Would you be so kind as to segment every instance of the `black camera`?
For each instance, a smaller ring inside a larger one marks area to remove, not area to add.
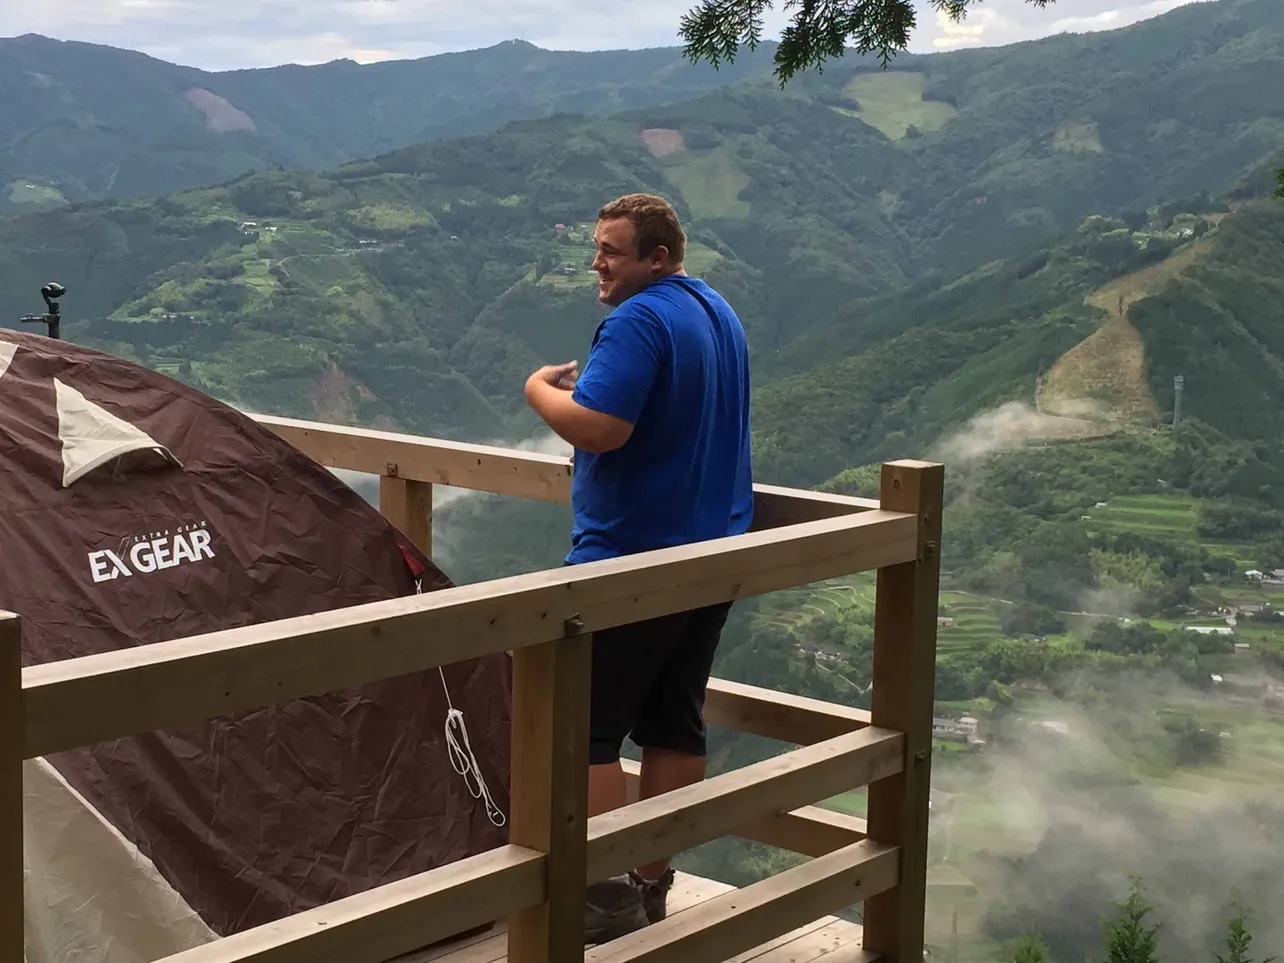
[[[58,313],[59,307],[55,302],[66,294],[66,288],[58,282],[49,282],[42,286],[41,293],[45,301],[51,312]]]
[[[20,323],[42,323],[47,326],[49,338],[60,339],[60,328],[61,314],[58,300],[66,294],[66,288],[58,282],[49,282],[41,287],[41,294],[48,308],[47,314],[41,315],[30,315],[20,318]]]

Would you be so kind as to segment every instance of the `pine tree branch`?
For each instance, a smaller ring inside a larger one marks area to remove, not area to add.
[[[820,73],[827,58],[841,58],[850,45],[859,55],[876,54],[884,70],[894,55],[906,49],[917,22],[912,0],[786,0],[785,9],[795,11],[782,33],[774,61],[774,74],[782,87],[797,74],[814,67]],[[685,45],[685,54],[694,64],[704,59],[716,68],[723,62],[733,63],[741,45],[753,50],[761,43],[764,15],[773,6],[773,0],[702,0],[681,19],[679,31]],[[932,8],[958,23],[980,0],[930,0]],[[1025,0],[1041,9],[1057,0]]]

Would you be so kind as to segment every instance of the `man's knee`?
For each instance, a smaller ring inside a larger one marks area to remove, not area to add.
[[[692,719],[688,712],[682,712],[680,707],[675,707],[671,714],[658,714],[642,720],[630,736],[641,749],[656,749],[688,756],[703,758],[707,753],[707,742],[705,728],[698,718]]]
[[[617,763],[620,759],[624,733],[617,735],[607,732],[599,732],[591,729],[589,744],[589,765],[606,765]]]

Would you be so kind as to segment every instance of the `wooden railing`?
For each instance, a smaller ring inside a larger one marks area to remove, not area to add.
[[[22,669],[18,617],[0,613],[0,963],[23,960],[21,760],[101,741],[199,721],[502,651],[513,653],[513,688],[509,843],[499,848],[169,957],[169,963],[295,963],[300,960],[378,963],[495,920],[508,920],[510,963],[572,960],[719,962],[862,900],[864,950],[891,963],[920,963],[922,958],[942,467],[908,461],[885,464],[877,502],[757,485],[755,530],[742,536],[492,581]],[[877,573],[872,709],[867,712],[714,678],[706,702],[706,723],[784,740],[798,749],[590,819],[586,816],[590,638],[594,630],[867,570]],[[553,501],[568,499],[571,467],[565,458],[264,416],[257,420],[324,465],[380,475],[380,509],[424,550],[432,550],[432,484]],[[807,862],[644,930],[584,952],[585,885],[725,835],[738,835],[812,856]],[[815,802],[868,785],[867,821],[820,809]]]

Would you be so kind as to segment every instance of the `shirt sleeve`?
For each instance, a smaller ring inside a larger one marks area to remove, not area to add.
[[[633,309],[615,313],[603,321],[573,393],[573,400],[583,406],[636,424],[659,373],[666,351],[661,325],[650,311]]]

